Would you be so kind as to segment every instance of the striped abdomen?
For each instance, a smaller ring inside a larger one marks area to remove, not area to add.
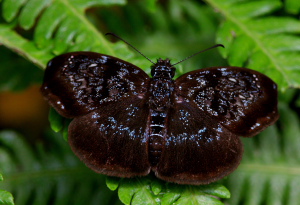
[[[162,151],[164,144],[165,138],[164,140],[165,133],[165,129],[166,113],[162,112],[152,111],[150,117],[150,127],[149,146],[149,160],[152,166],[155,166],[159,161]]]

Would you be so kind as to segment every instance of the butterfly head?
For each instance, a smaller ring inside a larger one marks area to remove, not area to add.
[[[174,77],[176,68],[172,66],[169,59],[162,60],[161,58],[156,61],[158,62],[151,66],[151,74],[153,78],[163,78],[172,79]]]

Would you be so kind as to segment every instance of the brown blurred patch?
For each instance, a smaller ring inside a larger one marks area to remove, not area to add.
[[[48,112],[49,108],[47,104],[43,98],[39,90],[41,85],[34,85],[25,90],[21,92],[16,93],[8,92],[4,92],[0,93],[0,129],[15,129],[28,136],[35,138],[39,136],[48,124]]]

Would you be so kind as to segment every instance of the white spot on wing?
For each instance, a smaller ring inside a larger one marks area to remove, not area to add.
[[[98,65],[96,64],[91,64],[87,67],[96,67]]]
[[[233,82],[237,82],[236,79],[232,78],[229,78],[229,80]]]

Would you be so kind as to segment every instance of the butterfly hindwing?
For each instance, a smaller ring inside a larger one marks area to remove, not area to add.
[[[68,140],[74,153],[90,168],[99,173],[106,174],[111,176],[126,177],[130,177],[143,175],[147,175],[150,171],[150,164],[148,160],[147,145],[147,141],[148,137],[147,133],[148,109],[145,109],[145,100],[137,97],[130,97],[118,102],[113,102],[100,108],[95,110],[88,114],[74,119],[69,126],[69,138]]]
[[[243,150],[241,142],[238,136],[232,133],[225,128],[210,117],[206,115],[195,105],[182,101],[175,104],[173,108],[170,111],[167,127],[167,131],[164,148],[159,162],[155,170],[157,176],[164,180],[182,184],[206,184],[221,178],[228,174],[237,167],[241,159]]]
[[[202,111],[207,115],[212,117],[216,122],[220,123],[230,131],[241,136],[250,137],[255,135],[273,123],[278,119],[277,104],[277,86],[270,78],[256,71],[244,68],[232,67],[214,67],[194,71],[184,74],[175,81],[177,86],[177,95],[185,101],[188,101],[193,104],[197,105],[198,109]]]
[[[123,60],[110,56],[92,52],[74,52],[61,55],[54,58],[48,63],[45,73],[44,82],[41,89],[44,96],[49,102],[62,116],[70,118],[86,114],[96,109],[101,105],[118,100],[122,97],[125,97],[131,95],[138,95],[141,93],[145,93],[144,85],[148,83],[149,79],[148,75],[141,69]]]

